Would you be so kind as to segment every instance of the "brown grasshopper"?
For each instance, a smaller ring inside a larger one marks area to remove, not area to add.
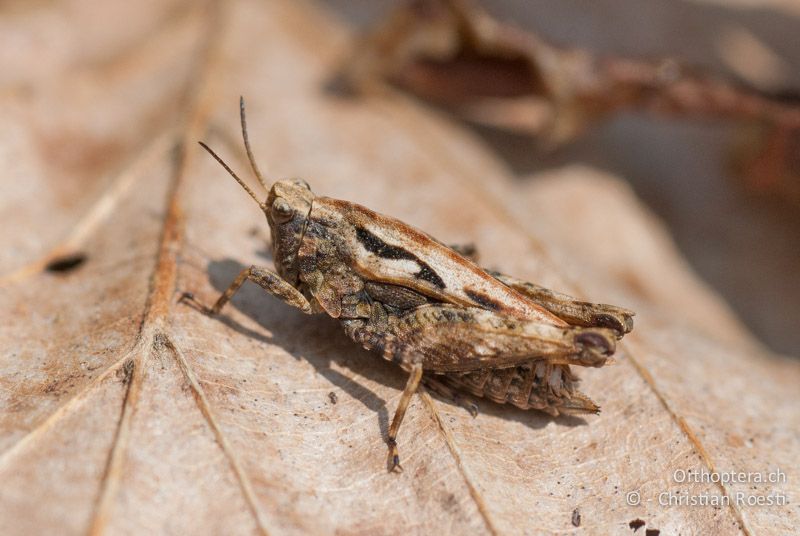
[[[268,187],[254,161],[247,134],[244,101],[240,100],[240,117],[245,150],[256,178],[269,193],[264,202],[205,143],[199,142],[261,207],[270,225],[275,271],[256,266],[244,269],[208,311],[216,315],[247,279],[306,314],[324,313],[339,320],[348,336],[368,350],[375,350],[410,374],[388,432],[389,470],[400,469],[396,438],[410,400],[422,380],[434,390],[457,399],[459,391],[522,408],[542,410],[550,414],[598,412],[598,406],[574,388],[577,381],[569,365],[602,367],[614,352],[616,340],[632,329],[632,311],[608,305],[587,303],[505,275],[483,269],[470,259],[469,248],[449,247],[405,223],[350,202],[315,196],[305,180],[281,180]]]

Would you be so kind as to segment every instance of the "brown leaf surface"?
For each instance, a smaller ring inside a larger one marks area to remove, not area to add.
[[[565,48],[551,44],[532,31],[526,31],[509,22],[496,19],[471,0],[418,0],[413,2],[399,2],[390,15],[363,36],[354,47],[352,58],[342,69],[342,78],[356,91],[376,90],[386,83],[402,88],[476,123],[544,138],[548,145],[562,143],[581,134],[592,123],[630,109],[695,120],[715,118],[761,125],[784,133],[796,132],[800,123],[800,101],[783,96],[779,98],[765,91],[777,92],[780,67],[774,67],[773,87],[762,77],[753,83],[753,87],[683,64],[675,58],[663,58],[658,61],[598,55],[582,48]],[[758,63],[751,58],[747,62],[752,69]]]
[[[322,89],[347,49],[349,33],[316,6],[301,2],[150,3],[136,8],[117,2],[103,32],[91,16],[102,3],[76,0],[67,4],[11,4],[5,18],[28,29],[0,33],[0,51],[28,37],[66,36],[69,44],[57,57],[30,44],[26,60],[9,64],[0,95],[0,156],[2,160],[0,314],[0,533],[350,534],[385,533],[532,534],[577,531],[593,534],[631,533],[627,523],[638,518],[665,534],[786,534],[800,523],[795,500],[800,497],[799,364],[764,353],[719,301],[691,276],[661,229],[618,182],[577,167],[520,189],[498,159],[462,129],[398,95],[350,101]],[[237,134],[237,95],[247,97],[254,150],[271,177],[304,176],[318,193],[352,200],[406,220],[449,242],[475,241],[486,264],[548,286],[638,310],[637,325],[614,367],[583,372],[584,389],[605,409],[599,417],[557,419],[482,402],[478,417],[427,394],[415,397],[399,437],[406,472],[386,475],[384,433],[405,379],[397,369],[350,343],[331,319],[305,316],[248,287],[219,320],[176,302],[185,289],[209,303],[244,264],[268,264],[263,217],[249,198],[193,142],[204,137],[244,170]],[[658,493],[669,490],[698,494],[785,493],[790,506],[666,507],[658,505]],[[785,485],[676,483],[674,470],[767,471],[779,468],[787,474]],[[80,251],[87,260],[66,272],[47,271],[48,262]],[[625,495],[638,490],[643,504],[627,506]],[[577,507],[582,526],[571,524]]]

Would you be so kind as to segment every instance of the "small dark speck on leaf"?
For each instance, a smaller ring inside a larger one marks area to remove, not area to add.
[[[659,536],[660,532],[660,530],[656,529],[646,529],[645,536]]]
[[[581,522],[581,515],[578,509],[577,508],[573,510],[572,515],[571,521],[573,526],[578,527],[580,526]]]
[[[629,522],[629,527],[635,532],[646,524],[643,520],[637,518]]]
[[[78,268],[87,260],[88,256],[82,252],[77,252],[53,258],[45,267],[46,271],[54,273],[64,273],[69,272]]]
[[[332,391],[328,393],[328,397],[330,401],[332,404],[336,404],[338,401],[338,397],[335,392]]]

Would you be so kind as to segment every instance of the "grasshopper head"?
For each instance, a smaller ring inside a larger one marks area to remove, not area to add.
[[[295,284],[298,279],[297,255],[310,211],[314,195],[306,182],[300,179],[290,179],[277,181],[269,188],[256,163],[251,150],[247,131],[244,99],[240,97],[240,117],[243,141],[251,168],[258,181],[269,193],[266,201],[262,202],[253,190],[211,149],[204,142],[198,142],[240,185],[258,204],[265,214],[271,230],[273,249],[274,263],[277,271],[288,283]]]
[[[314,196],[306,182],[300,179],[290,179],[275,182],[270,189],[266,203],[262,206],[271,230],[273,249],[274,263],[279,274],[291,283],[296,282],[298,271],[296,264],[297,254],[306,225]]]

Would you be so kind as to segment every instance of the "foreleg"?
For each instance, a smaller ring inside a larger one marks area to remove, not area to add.
[[[219,313],[224,305],[235,295],[245,281],[249,280],[257,284],[269,293],[286,303],[308,314],[312,314],[312,308],[310,303],[300,291],[280,277],[276,272],[255,265],[241,271],[237,277],[223,293],[211,308],[206,310],[211,314],[215,315]],[[184,294],[183,298],[191,298],[191,296]]]

